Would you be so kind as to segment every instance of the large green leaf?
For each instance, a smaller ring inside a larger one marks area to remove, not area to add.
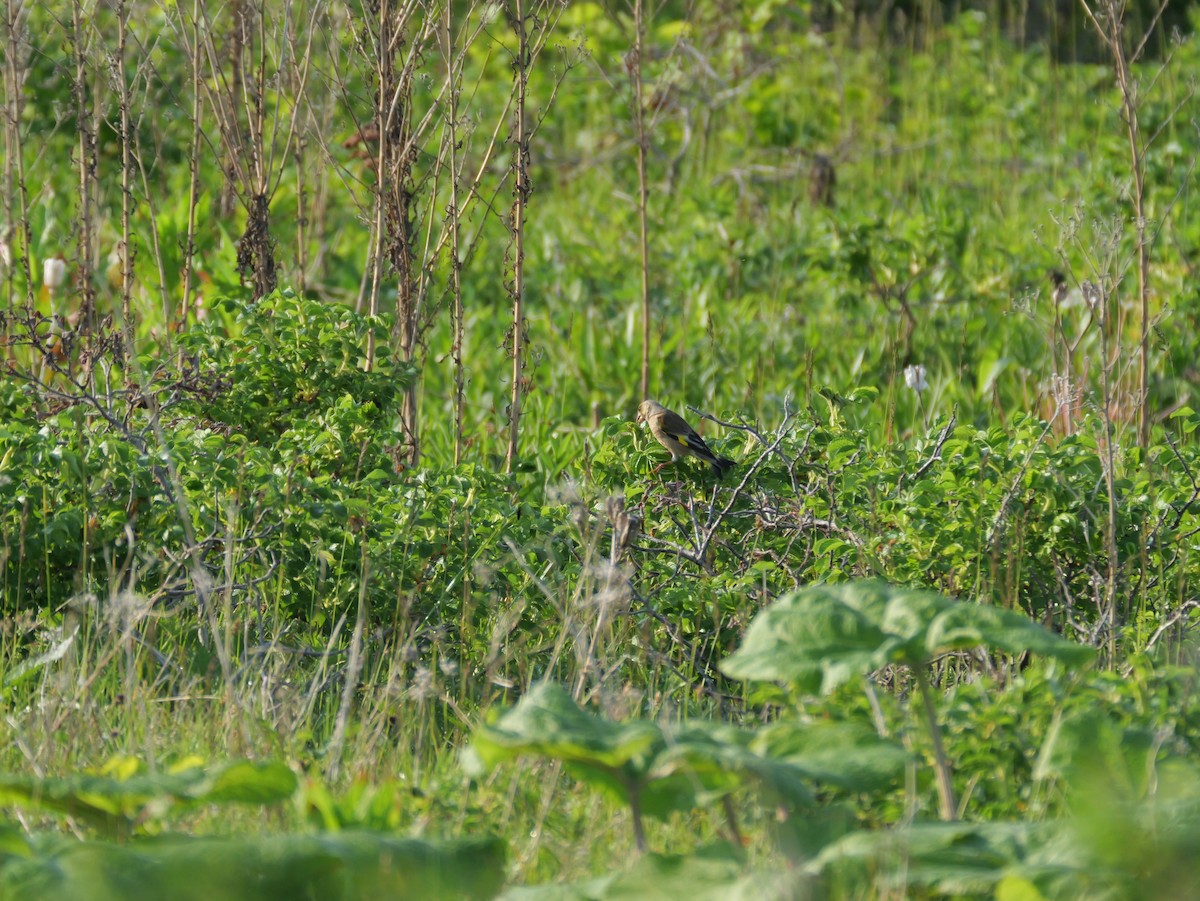
[[[172,901],[321,899],[327,901],[434,898],[492,898],[504,881],[504,846],[498,839],[433,842],[366,832],[342,832],[334,835],[218,838],[195,838],[177,835],[141,840],[128,845],[60,840],[34,856],[8,859],[0,868],[0,901],[43,901],[51,898],[92,901],[144,898]]]
[[[501,895],[498,901],[619,901],[676,901],[681,898],[698,901],[784,901],[809,895],[805,888],[809,878],[797,873],[748,870],[738,850],[724,844],[702,848],[692,855],[666,855],[651,853],[643,856],[626,872],[564,886],[554,885],[512,888]]]
[[[1029,619],[1022,613],[989,605],[955,603],[937,615],[929,625],[926,642],[926,651],[932,656],[952,650],[983,646],[1013,654],[1028,652],[1059,659],[1069,664],[1084,664],[1094,655],[1093,649],[1061,637]]]
[[[205,771],[205,779],[193,787],[188,797],[193,801],[205,803],[226,803],[269,804],[285,801],[294,794],[298,786],[297,776],[286,764],[276,761],[254,761],[240,760],[210,768]]]
[[[753,745],[770,757],[786,761],[817,783],[833,786],[849,792],[861,793],[885,790],[897,781],[912,755],[895,743],[879,738],[875,732],[858,723],[802,723],[790,720],[776,723],[761,730]]]
[[[665,788],[676,793],[688,785],[700,795],[700,800],[714,799],[748,783],[756,783],[773,797],[797,805],[809,805],[813,799],[803,770],[784,759],[758,753],[754,748],[754,733],[717,723],[687,725],[677,730],[664,731],[662,744],[653,758],[644,804],[646,812],[669,812],[670,808],[657,802],[656,795]]]
[[[481,774],[503,760],[523,755],[537,755],[564,761],[576,777],[605,790],[628,803],[635,794],[644,813],[658,817],[708,802],[743,785],[756,785],[793,804],[808,804],[812,798],[803,771],[786,761],[763,755],[751,747],[754,733],[714,723],[667,729],[646,721],[615,723],[583,711],[560,685],[545,683],[535,687],[513,708],[477,729],[462,759],[468,773]]]
[[[1053,822],[1037,824],[1005,822],[985,823],[919,823],[897,829],[856,832],[830,844],[802,869],[813,876],[855,872],[860,880],[870,873],[892,892],[918,887],[946,894],[991,894],[1003,880],[1027,882],[1056,897],[1087,897],[1088,857],[1073,839],[1070,824]]]
[[[610,722],[581,709],[567,691],[555,683],[546,682],[533,687],[517,705],[501,714],[496,720],[477,729],[462,758],[468,773],[477,774],[490,770],[498,762],[525,754],[534,754],[611,770],[627,769],[632,773],[644,772],[653,748],[661,742],[661,731],[652,723],[637,721],[624,724]]]
[[[99,774],[82,773],[67,777],[41,778],[26,774],[0,774],[0,806],[19,806],[80,818],[106,834],[124,835],[133,822],[142,819],[152,808],[157,814],[170,806],[187,807],[199,804],[236,802],[259,804],[279,803],[291,797],[298,785],[295,774],[282,762],[233,761],[209,767],[190,765],[174,771],[147,772],[140,762],[132,758],[116,758]]]
[[[851,597],[845,590],[848,586],[831,586],[804,589],[784,595],[755,617],[739,650],[721,664],[722,670],[734,678],[786,681],[805,691],[827,691],[859,672],[871,671],[887,662],[882,650],[889,640],[877,624],[882,621],[883,599],[877,592],[857,591]],[[849,598],[860,603],[847,603]]]
[[[722,670],[735,679],[785,681],[801,691],[828,693],[841,684],[890,663],[920,666],[939,653],[974,646],[991,647],[1011,653],[1029,650],[1077,663],[1087,660],[1092,651],[1054,635],[1018,613],[988,606],[955,601],[931,591],[890,586],[875,580],[842,584],[810,586],[784,595],[759,614],[750,625],[741,648],[722,663]]]

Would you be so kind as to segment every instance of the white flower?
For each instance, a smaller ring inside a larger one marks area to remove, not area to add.
[[[12,252],[7,240],[0,240],[0,275],[12,268]]]
[[[67,263],[59,257],[45,259],[43,266],[43,282],[45,287],[52,292],[56,291],[64,282],[67,274]]]
[[[907,365],[904,370],[904,377],[906,386],[911,389],[919,393],[926,389],[929,386],[926,378],[926,368],[922,365]]]

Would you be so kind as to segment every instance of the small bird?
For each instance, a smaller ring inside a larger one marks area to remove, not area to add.
[[[703,439],[682,417],[653,400],[647,399],[640,404],[637,415],[637,423],[646,422],[656,440],[670,451],[672,459],[658,466],[653,472],[658,472],[670,462],[675,462],[690,454],[711,465],[719,478],[736,465],[734,460],[717,456],[707,445]]]

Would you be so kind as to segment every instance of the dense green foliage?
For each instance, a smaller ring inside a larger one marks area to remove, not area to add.
[[[1139,274],[1135,175],[1111,63],[1085,19],[997,4],[959,11],[935,3],[848,7],[774,1],[655,5],[638,58],[632,6],[526,1],[527,25],[546,38],[529,58],[530,186],[513,187],[515,6],[456,4],[444,37],[441,3],[417,4],[396,52],[407,149],[389,162],[371,132],[382,70],[372,52],[377,6],[263,2],[218,23],[179,5],[71,2],[70,14],[34,3],[1,29],[6,97],[0,291],[5,361],[0,376],[0,782],[0,897],[290,897],[779,897],[1159,898],[1200,892],[1200,705],[1195,698],[1200,462],[1195,351],[1199,222],[1193,211],[1196,38],[1155,31],[1134,68],[1149,255]],[[723,481],[694,459],[676,463],[635,423],[642,330],[637,103],[646,125],[650,390],[738,465]],[[518,256],[512,204],[523,198],[524,357],[517,461],[506,473]],[[61,286],[43,278],[59,256],[69,275]],[[1139,384],[1143,326],[1149,379]]]

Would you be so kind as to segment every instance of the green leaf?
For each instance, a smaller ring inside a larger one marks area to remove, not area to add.
[[[990,395],[997,380],[1007,368],[1010,362],[1008,358],[1000,355],[998,348],[992,347],[987,350],[976,368],[977,372],[976,396],[982,398]]]
[[[754,618],[739,650],[722,662],[721,669],[732,678],[786,681],[807,692],[818,690],[826,693],[857,673],[870,671],[886,663],[881,651],[888,639],[875,623],[883,609],[874,610],[866,597],[860,610],[845,602],[847,586],[824,585],[786,594]]]
[[[774,756],[757,753],[752,748],[755,733],[716,723],[706,723],[702,725],[690,725],[664,734],[664,745],[653,757],[650,783],[646,795],[645,809],[650,813],[654,796],[660,786],[677,780],[693,792],[698,786],[714,800],[748,782],[758,783],[776,798],[798,806],[807,806],[813,802],[813,796],[805,781],[805,772],[788,761]],[[663,808],[665,813],[678,808]]]
[[[1061,660],[1069,665],[1083,665],[1095,655],[1093,649],[1061,637],[1034,622],[1021,613],[992,606],[959,603],[939,613],[929,625],[926,642],[926,653],[933,656],[952,650],[983,646],[1015,654],[1027,651]]]
[[[643,856],[626,872],[565,886],[541,886],[509,889],[496,901],[604,901],[687,898],[691,901],[772,901],[807,897],[811,890],[806,877],[795,873],[747,870],[739,851],[725,843],[702,848],[690,855],[667,855],[652,853]]]
[[[817,783],[832,786],[850,792],[861,793],[885,790],[898,780],[912,755],[897,744],[880,738],[864,725],[857,723],[804,723],[793,721],[783,721],[761,729],[753,744],[767,755],[787,762]]]
[[[263,804],[283,802],[295,792],[297,781],[293,772],[282,762],[233,761],[207,769],[201,766],[189,766],[174,772],[145,772],[142,763],[134,758],[113,758],[101,774],[84,773],[60,778],[41,778],[30,775],[0,774],[0,806],[20,806],[83,819],[107,835],[126,835],[133,823],[145,819],[151,811],[159,815],[169,807],[230,802]]]
[[[535,754],[564,761],[574,775],[628,803],[635,793],[645,814],[659,817],[715,800],[746,784],[767,790],[774,797],[797,806],[813,802],[803,771],[786,761],[758,753],[752,748],[753,732],[711,723],[666,730],[650,722],[613,723],[583,711],[563,688],[550,682],[535,687],[513,708],[477,730],[463,756],[463,765],[469,774],[480,775],[502,760],[525,754]]]
[[[215,838],[174,835],[117,845],[95,842],[58,841],[48,852],[31,858],[7,860],[0,868],[0,895],[7,901],[38,901],[49,898],[68,898],[74,901],[115,901],[126,898],[168,898],[174,901],[311,898],[333,901],[459,897],[492,898],[503,883],[505,850],[500,840],[486,838],[439,842],[395,837],[380,833],[344,832],[337,835]]]
[[[269,804],[285,801],[295,793],[299,783],[295,774],[285,763],[274,761],[234,761],[210,771],[201,790],[192,794],[192,799],[209,803],[233,802],[256,804]]]
[[[478,775],[491,769],[500,761],[524,754],[534,754],[599,767],[615,769],[641,762],[643,766],[653,746],[661,740],[661,732],[654,724],[643,722],[624,724],[611,723],[582,710],[565,689],[554,683],[545,682],[533,687],[515,707],[505,712],[494,722],[477,729],[462,759],[469,774]]]
[[[1156,758],[1162,749],[1162,742],[1148,729],[1123,726],[1104,710],[1086,709],[1073,712],[1054,722],[1042,747],[1034,773],[1036,779],[1059,777],[1090,787],[1104,785],[1105,797],[1110,802],[1142,799],[1156,777]]]
[[[1036,824],[1004,822],[983,823],[919,823],[896,829],[852,833],[828,845],[803,868],[806,873],[829,876],[850,867],[861,872],[864,866],[882,874],[885,883],[895,888],[922,887],[942,894],[991,894],[1002,880],[1011,877],[1048,884],[1062,883],[1075,889],[1070,896],[1077,896],[1091,868],[1086,854],[1071,837],[1070,825],[1056,821]]]
[[[1190,406],[1184,405],[1170,414],[1169,418],[1173,420],[1179,420],[1178,424],[1183,434],[1188,435],[1192,434],[1200,423],[1200,418]]]
[[[997,884],[995,890],[996,901],[1047,901],[1046,897],[1030,879],[1016,875],[1009,875],[1002,878]]]
[[[772,872],[747,872],[737,850],[722,844],[708,847],[686,857],[648,853],[635,866],[612,882],[602,897],[607,901],[626,899],[630,901],[652,898],[687,898],[691,901],[782,901],[802,896],[807,879],[794,873]]]
[[[842,684],[892,662],[920,667],[936,654],[955,649],[981,645],[1013,653],[1028,650],[1078,665],[1091,657],[1091,650],[1059,637],[1017,613],[988,606],[955,601],[931,591],[890,586],[873,580],[831,585],[816,585],[786,594],[754,618],[739,649],[720,664],[723,671],[735,679],[784,681],[800,691],[828,693]]]

